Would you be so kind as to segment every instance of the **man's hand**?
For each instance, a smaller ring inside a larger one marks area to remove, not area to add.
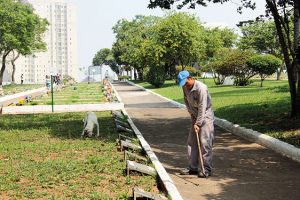
[[[193,126],[196,134],[198,134],[200,131],[200,127],[198,125],[194,124]]]

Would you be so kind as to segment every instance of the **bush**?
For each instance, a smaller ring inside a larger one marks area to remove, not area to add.
[[[129,80],[130,77],[126,75],[121,75],[123,76],[118,76],[118,79],[121,80]]]
[[[229,54],[224,61],[224,65],[227,67],[231,67],[233,75],[235,78],[235,85],[240,86],[246,86],[250,84],[251,83],[250,78],[257,74],[247,66],[246,62],[252,55],[253,57],[253,52],[249,51],[242,51],[237,49],[233,49]]]
[[[250,69],[259,75],[261,79],[261,88],[265,78],[270,75],[274,74],[281,65],[282,61],[278,58],[272,55],[268,54],[264,55],[255,55],[248,59],[246,63],[247,63],[248,68]]]
[[[68,75],[64,75],[63,78],[62,84],[63,83],[65,85],[74,85],[76,82],[76,80],[72,77]]]
[[[152,66],[149,70],[148,74],[147,75],[147,80],[149,83],[157,88],[160,88],[164,83],[166,79],[166,74],[164,68],[159,66]]]
[[[222,84],[227,76],[234,76],[234,81],[235,85],[241,86],[245,86],[250,84],[252,82],[248,80],[256,74],[246,65],[246,61],[254,54],[250,51],[242,51],[238,49],[229,49],[223,48],[225,49],[220,49],[217,53],[215,58],[214,61],[208,64],[207,68],[213,72],[214,76],[214,80],[216,84]]]

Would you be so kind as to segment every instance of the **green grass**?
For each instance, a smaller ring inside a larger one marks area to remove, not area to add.
[[[8,95],[21,92],[33,89],[39,88],[44,86],[45,85],[37,84],[12,84],[8,85],[4,85],[3,87],[4,93],[6,95]]]
[[[105,102],[105,98],[101,89],[101,84],[99,83],[89,83],[91,84],[84,83],[80,83],[73,86],[70,86],[65,88],[60,91],[55,91],[54,96],[54,105],[75,104],[89,104]],[[33,99],[32,100],[28,105],[51,105],[52,103],[51,97],[51,93],[49,93]]]
[[[292,119],[289,117],[290,105],[290,95],[287,81],[276,81],[268,80],[264,81],[263,87],[260,87],[260,82],[256,80],[251,85],[246,87],[230,86],[216,86],[212,79],[201,79],[202,83],[204,81],[207,86],[212,97],[214,113],[217,117],[226,119],[231,122],[238,124],[245,127],[250,128],[269,135],[294,145],[300,147],[300,119]],[[136,83],[161,95],[184,104],[182,89],[175,84],[175,81],[166,81],[163,87],[158,89],[145,82],[136,81]]]
[[[127,199],[131,194],[132,188],[137,185],[142,188],[149,191],[156,190],[156,183],[155,178],[148,176],[141,176],[133,175],[129,177],[124,176],[125,163],[122,160],[122,153],[118,152],[115,141],[118,137],[115,128],[114,122],[110,112],[98,112],[97,114],[100,127],[100,138],[79,139],[83,126],[84,113],[50,114],[28,115],[2,115],[0,121],[0,193],[1,199]]]

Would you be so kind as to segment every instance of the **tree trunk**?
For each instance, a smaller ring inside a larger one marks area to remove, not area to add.
[[[15,83],[15,73],[16,67],[15,62],[18,58],[20,54],[18,52],[16,56],[15,57],[15,53],[13,50],[13,59],[11,61],[12,67],[13,67],[11,79],[12,79],[12,83]]]
[[[299,44],[300,23],[300,2],[298,1],[294,1],[294,45],[294,51],[295,53],[298,52]],[[293,66],[295,70],[296,72],[297,70],[297,78],[296,93],[294,109],[295,109],[295,115],[299,115],[300,113],[300,73],[300,69],[299,64],[298,64],[296,59],[296,55],[293,55]]]
[[[6,66],[6,58],[8,54],[9,54],[11,50],[6,51],[8,52],[4,52],[4,54],[2,56],[2,66],[0,72],[0,86],[4,85],[3,84],[3,79],[4,73]]]
[[[289,48],[288,43],[285,38],[282,25],[280,20],[280,16],[278,12],[278,10],[276,6],[275,1],[270,0],[266,0],[267,5],[271,12],[273,16],[277,33],[279,38],[279,41],[283,55],[285,64],[286,64],[288,76],[288,80],[290,89],[291,105],[291,117],[296,116],[296,114],[300,113],[299,111],[300,111],[296,104],[296,84],[297,76],[295,76],[296,71],[294,67],[294,63],[290,61],[290,55],[288,50]],[[297,2],[295,1],[293,2],[296,3]],[[295,7],[296,7],[296,5],[295,3]]]
[[[276,75],[276,79],[278,82],[281,78],[280,79],[281,74],[283,71],[284,65],[285,67],[284,63],[283,61],[283,63],[279,69],[277,69],[276,73],[277,77]]]

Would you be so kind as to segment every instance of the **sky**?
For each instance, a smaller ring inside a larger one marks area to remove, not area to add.
[[[115,35],[113,34],[112,27],[116,24],[118,20],[123,19],[132,20],[137,15],[144,15],[163,16],[165,12],[161,8],[149,9],[147,7],[149,0],[66,0],[67,2],[76,6],[77,8],[78,57],[79,67],[86,67],[92,65],[92,60],[97,51],[103,48],[111,48],[113,43],[115,40]],[[265,10],[265,0],[253,0],[257,3],[257,7],[255,10],[245,9],[242,15],[236,12],[238,0],[231,0],[231,1],[222,5],[220,4],[210,4],[206,7],[197,6],[195,10],[189,9],[182,9],[183,11],[195,14],[200,18],[200,20],[210,26],[226,26],[238,30],[236,25],[240,21],[253,19],[259,15],[264,14]]]

